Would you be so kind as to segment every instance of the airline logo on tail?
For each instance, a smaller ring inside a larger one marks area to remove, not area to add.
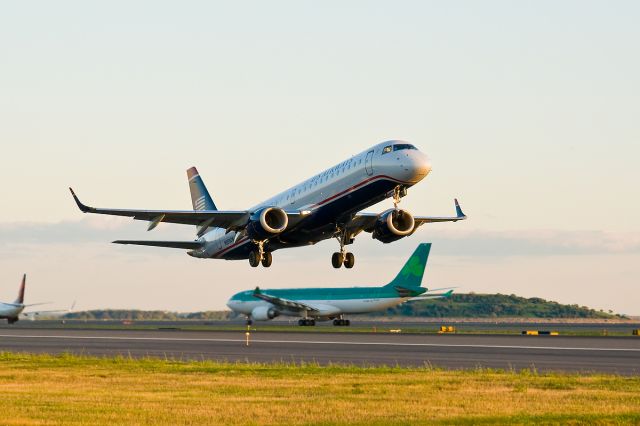
[[[201,197],[194,201],[194,210],[200,211],[201,210],[205,210],[206,208],[206,201],[205,196],[201,196]]]
[[[405,279],[412,277],[422,277],[424,273],[425,267],[426,265],[416,256],[412,256],[408,261],[405,266],[400,273],[401,277]]]
[[[195,167],[192,167],[187,170],[188,179],[192,201],[193,209],[197,211],[209,210],[214,211],[217,209],[199,173]]]
[[[420,287],[425,270],[431,246],[431,243],[420,243],[412,255],[407,261],[396,277],[388,286],[416,287]]]

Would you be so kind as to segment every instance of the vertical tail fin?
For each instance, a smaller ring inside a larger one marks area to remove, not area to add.
[[[23,304],[24,302],[24,298],[26,279],[26,274],[24,274],[23,277],[19,291],[18,296],[14,303],[17,304]]]
[[[217,209],[199,173],[195,167],[192,167],[187,170],[188,179],[192,201],[193,209],[197,211],[204,210],[217,210]]]
[[[390,282],[387,286],[414,287],[420,287],[431,247],[431,243],[421,243],[418,246],[394,280]]]

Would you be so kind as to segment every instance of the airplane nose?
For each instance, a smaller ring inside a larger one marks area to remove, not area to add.
[[[427,155],[417,150],[412,150],[408,156],[405,165],[405,170],[408,175],[408,180],[417,182],[421,180],[429,174],[432,168],[431,161]]]
[[[426,176],[432,169],[431,161],[427,155],[423,153],[418,151],[419,157],[416,161],[416,172],[421,175]]]

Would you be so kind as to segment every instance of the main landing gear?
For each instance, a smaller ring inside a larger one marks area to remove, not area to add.
[[[309,318],[303,318],[298,320],[298,325],[301,326],[315,326],[315,319]]]
[[[259,241],[255,242],[259,249],[252,251],[249,255],[249,262],[251,267],[257,267],[260,263],[264,267],[270,267],[272,263],[272,252],[264,252],[264,245],[265,241]]]
[[[345,248],[345,244],[353,242],[353,239],[348,237],[345,231],[339,231],[336,237],[340,244],[340,252],[334,252],[332,256],[332,263],[333,267],[337,269],[344,265],[345,268],[350,269],[354,266],[355,262],[355,257],[352,252],[347,252]]]
[[[350,326],[350,320],[341,318],[338,318],[333,320],[333,325],[336,326]]]
[[[349,269],[353,267],[355,263],[355,258],[353,254],[354,253],[341,251],[342,252],[334,252],[332,256],[332,263],[333,267],[337,269],[344,265],[344,267]]]

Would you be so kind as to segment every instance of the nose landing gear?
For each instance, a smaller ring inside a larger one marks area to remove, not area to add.
[[[393,199],[394,209],[397,209],[402,197],[406,196],[407,194],[407,190],[406,186],[398,185],[394,188],[393,193]]]

